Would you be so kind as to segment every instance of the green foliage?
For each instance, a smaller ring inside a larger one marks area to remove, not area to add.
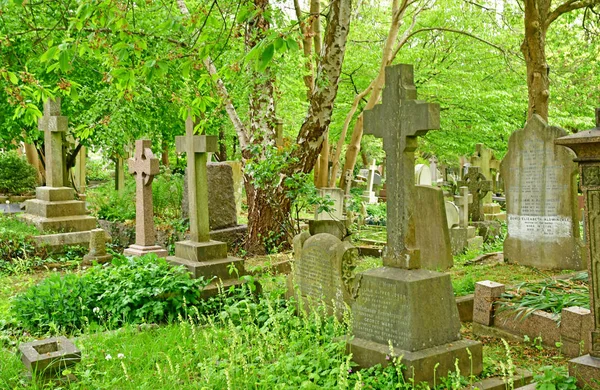
[[[503,298],[500,302],[502,310],[510,310],[517,312],[517,317],[521,317],[525,318],[536,310],[546,311],[560,316],[562,309],[573,306],[589,308],[589,288],[587,285],[588,274],[584,272],[571,279],[549,279],[541,282],[529,283],[522,283],[518,285],[515,291],[509,291],[503,294]]]
[[[86,164],[86,176],[88,180],[95,181],[108,181],[112,179],[112,175],[111,170],[114,170],[114,167],[111,167],[110,164],[106,164],[103,159],[89,159]]]
[[[374,225],[386,225],[387,219],[387,203],[383,203],[369,204],[366,206],[367,216],[365,219],[366,223]]]
[[[475,281],[471,275],[461,278],[453,278],[452,281],[453,289],[455,296],[462,296],[474,293],[475,289]]]
[[[153,254],[139,258],[128,258],[121,256],[115,258],[111,267],[95,265],[87,272],[82,274],[52,275],[37,285],[20,294],[14,299],[12,309],[15,317],[23,328],[35,334],[55,333],[59,331],[72,332],[93,323],[111,327],[119,326],[125,323],[137,323],[171,321],[185,312],[186,304],[194,305],[199,302],[201,289],[205,284],[202,279],[191,279],[189,273],[182,268],[172,267],[163,259],[158,259]]]
[[[543,366],[538,373],[534,374],[533,378],[536,383],[536,390],[573,390],[577,389],[575,377],[569,377],[566,367]]]
[[[23,194],[34,190],[37,184],[37,170],[27,162],[24,158],[20,157],[14,152],[6,152],[4,153],[0,153],[0,193],[9,194]]]
[[[41,262],[41,257],[45,257],[46,254],[44,248],[36,249],[32,236],[39,234],[36,228],[31,225],[28,225],[14,218],[0,214],[0,274],[9,274],[21,271],[25,271],[31,266]]]

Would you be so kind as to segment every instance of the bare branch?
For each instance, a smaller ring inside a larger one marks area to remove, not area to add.
[[[600,4],[600,0],[567,0],[551,12],[546,19],[545,24],[545,28],[547,29],[551,23],[563,14],[570,12],[574,10],[588,7]]]

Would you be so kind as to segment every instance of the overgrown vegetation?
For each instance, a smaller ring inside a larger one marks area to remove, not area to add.
[[[33,334],[53,334],[65,332],[70,333],[97,324],[112,328],[120,326],[125,323],[134,323],[172,321],[184,313],[186,304],[194,305],[199,303],[201,290],[205,283],[202,279],[191,279],[188,271],[178,267],[172,267],[163,259],[159,259],[154,255],[149,255],[139,258],[115,257],[111,267],[96,265],[85,272],[62,275],[55,273],[14,298],[12,309],[19,326]]]
[[[21,195],[33,191],[38,183],[37,182],[37,170],[32,166],[23,158],[19,156],[13,151],[0,153],[0,193],[11,195]]]

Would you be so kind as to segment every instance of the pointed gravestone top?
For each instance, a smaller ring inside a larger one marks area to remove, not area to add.
[[[482,202],[485,196],[492,188],[491,181],[487,180],[485,176],[481,174],[479,168],[472,166],[464,177],[463,180],[458,182],[459,187],[466,186],[471,194],[472,194],[473,200],[469,209],[469,215],[472,221],[484,221],[484,216]]]
[[[384,148],[386,152],[387,190],[387,248],[383,265],[410,269],[419,267],[419,257],[415,237],[415,223],[413,215],[415,186],[414,181],[414,154],[417,144],[417,136],[424,136],[430,129],[439,129],[439,105],[415,100],[416,94],[412,65],[399,64],[394,66],[387,67],[385,73],[386,84],[383,93],[383,103],[375,106],[372,110],[365,111],[364,118],[365,134],[371,134],[383,139]]]
[[[216,152],[217,148],[217,136],[194,135],[194,125],[190,115],[186,121],[186,135],[176,137],[176,148],[178,152],[187,154],[188,190],[189,204],[190,240],[196,242],[210,242],[209,227],[208,199],[207,176],[207,170],[206,166],[208,159],[208,153]]]

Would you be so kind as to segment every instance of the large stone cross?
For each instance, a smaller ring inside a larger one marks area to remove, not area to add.
[[[53,100],[48,98],[44,104],[44,116],[38,120],[38,126],[39,130],[44,131],[45,155],[46,186],[51,187],[64,187],[66,176],[66,165],[64,159],[63,143],[65,134],[68,128],[68,118],[65,116],[61,116],[61,98],[58,97]]]
[[[154,246],[156,242],[156,237],[153,218],[152,182],[155,175],[159,173],[159,161],[152,153],[150,140],[143,139],[136,141],[135,157],[128,160],[129,172],[135,176],[136,182],[136,245],[143,246]]]
[[[487,180],[485,176],[480,172],[478,167],[470,166],[467,174],[463,178],[463,180],[458,182],[458,186],[467,186],[473,197],[473,200],[469,209],[469,215],[472,221],[483,221],[484,217],[482,201],[485,196],[492,188],[491,181]]]
[[[189,115],[186,122],[186,136],[176,136],[176,149],[178,153],[187,153],[187,159],[188,189],[189,209],[190,231],[190,240],[198,242],[210,242],[209,227],[207,170],[208,153],[213,153],[217,151],[217,136],[194,135],[194,123]]]
[[[455,204],[459,207],[459,226],[462,228],[467,228],[469,224],[469,204],[471,204],[473,200],[473,196],[469,192],[469,187],[463,186],[459,188],[460,195],[454,195]]]
[[[414,152],[417,146],[417,137],[425,135],[430,130],[439,128],[440,120],[440,105],[416,100],[416,88],[414,84],[413,69],[412,65],[399,64],[386,68],[385,77],[386,81],[383,93],[383,103],[376,106],[371,110],[365,110],[364,119],[365,134],[371,134],[383,139],[383,144],[386,154],[387,188],[387,247],[383,262],[385,266],[405,268],[410,269],[419,267],[419,252],[416,246],[414,212]]]

